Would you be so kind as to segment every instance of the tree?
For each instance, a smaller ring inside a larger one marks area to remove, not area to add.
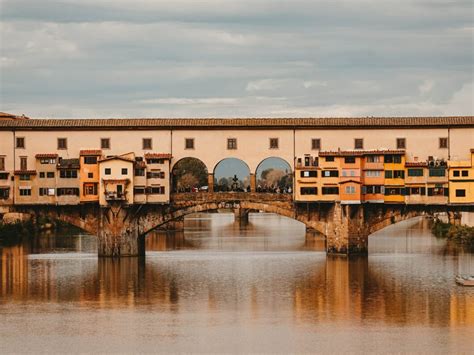
[[[193,185],[197,187],[206,186],[208,183],[208,172],[206,167],[204,163],[198,159],[194,158],[183,158],[175,165],[172,172],[173,176],[173,185],[175,189],[185,185],[179,181],[186,175],[190,175],[195,177],[196,181]],[[189,176],[186,178],[188,182],[191,181]]]
[[[199,183],[199,182],[198,178],[191,173],[184,173],[186,174],[182,175],[178,182],[178,186],[177,184],[178,190],[180,190],[190,188],[197,186]]]

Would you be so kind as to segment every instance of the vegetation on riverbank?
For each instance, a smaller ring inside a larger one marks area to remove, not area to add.
[[[435,236],[443,238],[447,238],[463,244],[474,246],[474,228],[466,225],[452,225],[448,223],[444,223],[438,219],[436,219],[432,227],[432,231]]]
[[[0,243],[5,244],[15,243],[19,242],[26,236],[30,235],[35,232],[36,228],[32,221],[27,221],[25,222],[19,222],[7,224],[0,223]]]

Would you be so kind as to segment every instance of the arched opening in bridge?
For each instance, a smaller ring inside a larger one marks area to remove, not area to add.
[[[207,191],[208,186],[208,171],[206,165],[200,160],[196,158],[188,157],[180,160],[175,164],[172,170],[172,192],[188,192]]]
[[[263,160],[258,166],[256,170],[256,191],[259,192],[284,193],[291,193],[293,188],[293,177],[290,164],[282,158],[274,157],[270,157]]]
[[[230,191],[239,192],[250,192],[250,170],[247,164],[241,160],[236,158],[225,158],[216,165],[214,169],[214,191],[219,192],[226,192]]]

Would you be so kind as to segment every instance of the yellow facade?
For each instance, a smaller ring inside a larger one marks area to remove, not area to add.
[[[385,190],[384,203],[404,203],[405,201],[404,191],[405,185],[405,153],[402,151],[394,151],[392,152],[388,152],[384,156],[384,161],[385,181],[384,179]]]
[[[89,202],[99,202],[99,184],[100,180],[99,165],[99,160],[102,154],[101,150],[80,150],[80,203]]]
[[[471,159],[466,161],[452,161],[448,162],[449,170],[449,203],[454,204],[472,204],[474,201],[474,150],[471,148]]]

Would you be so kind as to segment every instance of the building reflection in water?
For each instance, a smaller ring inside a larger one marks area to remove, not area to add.
[[[283,218],[259,215],[243,228],[227,217],[204,215],[205,220],[187,220],[188,228],[184,233],[156,233],[147,237],[147,258],[98,259],[94,253],[94,236],[44,236],[31,243],[0,248],[1,263],[0,306],[16,302],[41,303],[56,303],[71,302],[81,307],[104,309],[142,308],[162,312],[199,312],[209,323],[218,322],[220,314],[257,321],[275,314],[290,315],[296,324],[317,324],[321,322],[382,323],[393,325],[425,325],[445,327],[474,326],[474,294],[467,289],[455,285],[453,279],[459,265],[474,265],[471,253],[431,237],[427,228],[423,223],[404,225],[375,234],[369,257],[325,257],[323,240],[313,235],[305,236],[303,230]]]

